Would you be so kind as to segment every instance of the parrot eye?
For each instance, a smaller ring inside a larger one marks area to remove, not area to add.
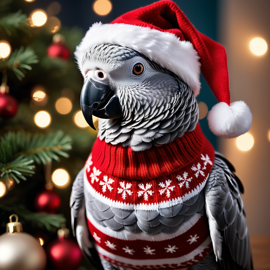
[[[142,74],[144,70],[144,66],[140,63],[136,63],[133,67],[133,74],[138,75]]]

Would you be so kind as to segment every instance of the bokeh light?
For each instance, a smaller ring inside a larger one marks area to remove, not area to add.
[[[81,110],[77,112],[76,112],[74,116],[74,121],[77,126],[81,128],[85,128],[89,126],[85,119]]]
[[[203,102],[199,102],[198,104],[199,110],[199,118],[200,120],[206,117],[207,113],[208,113],[208,109],[207,105]]]
[[[64,97],[62,97],[57,100],[55,104],[55,109],[56,107],[57,112],[64,115],[69,113],[72,109],[72,103],[68,98]]]
[[[37,102],[41,102],[46,97],[46,93],[45,92],[41,90],[36,90],[38,91],[35,91],[32,95],[33,100]]]
[[[24,0],[27,2],[34,2],[36,0]]]
[[[108,0],[96,0],[93,4],[93,9],[96,14],[100,16],[104,16],[108,15],[111,12],[112,8],[112,3]]]
[[[47,12],[49,16],[53,16],[58,14],[61,10],[61,4],[57,2],[52,2],[47,8]]]
[[[270,128],[267,133],[267,137],[269,142],[270,142]]]
[[[47,28],[49,32],[54,33],[55,33],[60,30],[61,26],[61,21],[56,17],[49,17],[47,22],[46,24],[46,28]]]
[[[247,134],[244,134],[240,136],[236,139],[236,144],[239,150],[243,151],[247,151],[251,149],[252,148],[254,144],[254,140],[253,136],[249,133],[245,133]]]
[[[56,186],[60,187],[64,187],[68,185],[70,180],[70,177],[68,172],[64,169],[60,168],[61,169],[57,169],[53,172],[52,177],[52,181]]]
[[[249,45],[250,49],[252,53],[258,56],[261,56],[265,54],[268,48],[267,42],[263,39],[258,37],[253,39],[252,39]]]
[[[11,47],[9,43],[7,41],[1,40],[0,43],[0,59],[2,58],[4,59],[8,57],[10,55],[11,51]]]
[[[36,10],[30,15],[31,21],[31,26],[34,27],[39,27],[43,26],[46,22],[47,20],[47,16],[45,12],[46,11],[40,10]]]
[[[45,242],[44,241],[40,236],[38,239],[41,246],[43,246]]]
[[[3,182],[2,182],[0,182],[0,198],[4,196],[6,193],[6,189],[7,191],[6,186]]]
[[[37,126],[41,128],[45,128],[49,126],[51,122],[51,118],[50,114],[46,111],[40,111],[36,113],[34,117],[34,121]]]

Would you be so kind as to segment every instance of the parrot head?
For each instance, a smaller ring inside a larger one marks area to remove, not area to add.
[[[190,88],[183,80],[173,73],[154,62],[143,55],[129,48],[117,45],[107,44],[103,44],[90,48],[85,54],[83,60],[82,69],[85,82],[82,89],[80,101],[83,114],[89,125],[93,128],[92,114],[100,119],[99,124],[99,135],[100,139],[115,145],[120,143],[124,146],[130,146],[135,151],[142,151],[150,148],[154,145],[157,146],[168,143],[181,136],[186,132],[194,130],[198,121],[198,108],[195,96]]]

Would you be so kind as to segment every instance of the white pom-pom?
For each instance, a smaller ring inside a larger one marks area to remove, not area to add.
[[[233,102],[230,106],[226,102],[221,102],[215,105],[211,110],[208,115],[208,122],[210,129],[215,135],[220,136],[226,138],[231,138],[236,137],[247,132],[250,128],[252,120],[252,115],[250,110],[246,103],[242,101]]]

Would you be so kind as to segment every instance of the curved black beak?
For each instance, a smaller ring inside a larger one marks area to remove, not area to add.
[[[118,96],[112,91],[108,85],[97,82],[90,78],[84,84],[81,92],[80,101],[81,108],[86,121],[91,127],[95,130],[92,119],[92,115],[101,118],[107,119],[111,119],[118,118],[122,116],[122,111]]]

